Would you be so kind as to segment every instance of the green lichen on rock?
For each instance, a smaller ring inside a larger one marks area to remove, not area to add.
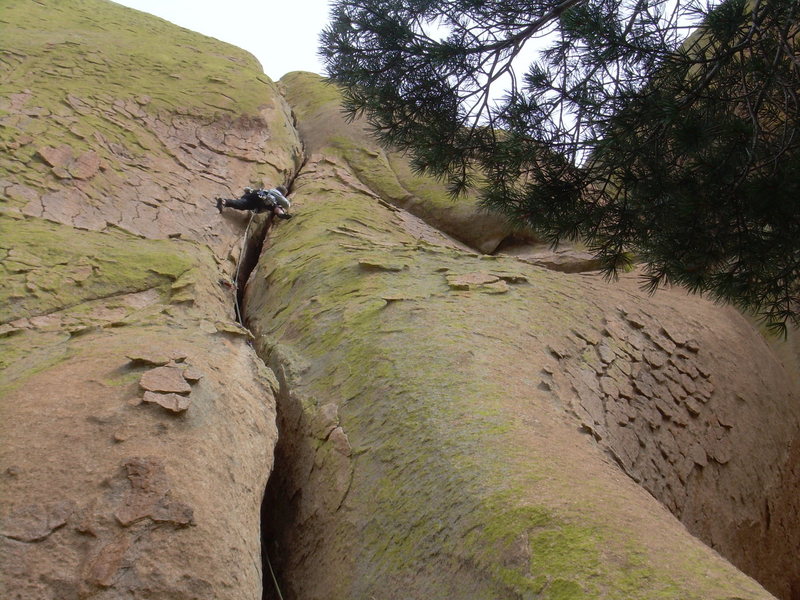
[[[0,371],[0,392],[4,393],[39,371],[63,360],[78,340],[105,329],[123,327],[134,329],[165,323],[170,317],[164,313],[169,303],[193,303],[197,295],[207,299],[206,280],[216,274],[215,264],[206,253],[191,243],[162,240],[147,240],[113,229],[102,233],[75,229],[59,224],[34,218],[11,218],[3,215],[0,219],[0,272],[5,283],[0,288]]]
[[[0,299],[0,401],[3,534],[34,524],[44,544],[27,544],[3,537],[1,588],[14,597],[82,595],[185,597],[254,598],[260,591],[259,508],[275,441],[273,395],[242,330],[230,324],[234,314],[228,257],[239,246],[244,223],[214,210],[212,198],[247,184],[286,181],[301,160],[301,150],[284,101],[253,57],[241,50],[105,0],[12,0],[0,3]],[[181,375],[190,397],[156,396],[165,408],[183,411],[177,418],[142,402],[141,378],[151,367],[126,355],[160,361],[157,351],[178,362],[191,355]],[[145,494],[144,511],[129,520],[120,517],[139,489]]]
[[[328,82],[318,75],[308,72],[295,71],[285,74],[279,82],[286,90],[287,98],[296,116],[301,123],[333,109],[337,111],[341,104],[341,94],[338,88],[333,84]]]
[[[176,26],[162,19],[103,0],[63,0],[30,3],[22,0],[11,0],[3,5],[3,34],[0,38],[0,47],[5,50],[3,61],[13,75],[0,81],[0,95],[33,93],[41,114],[55,113],[68,98],[95,98],[113,94],[118,97],[147,98],[151,109],[197,108],[211,115],[216,112],[235,108],[254,115],[263,103],[269,82],[254,57],[239,48]],[[83,121],[80,126],[85,128],[90,122]]]
[[[477,195],[473,192],[455,199],[448,192],[444,183],[430,176],[417,174],[412,170],[408,158],[400,153],[384,149],[374,140],[362,120],[346,121],[341,110],[341,95],[336,87],[312,73],[294,72],[284,76],[280,82],[286,91],[286,97],[298,118],[298,127],[306,142],[308,152],[313,153],[324,149],[327,155],[340,157],[361,183],[382,199],[405,209],[442,231],[471,246],[485,252],[493,252],[504,238],[515,233],[524,237],[529,233],[515,231],[501,216],[490,214],[479,206]]]
[[[50,210],[61,222],[76,210],[51,206],[65,198],[73,202],[90,200],[96,209],[107,207],[109,193],[124,187],[126,201],[142,201],[142,220],[171,195],[164,190],[192,179],[179,174],[208,170],[219,187],[232,172],[243,182],[260,185],[292,172],[301,159],[299,146],[284,101],[255,58],[243,50],[174,25],[156,17],[103,0],[25,2],[14,0],[4,3],[0,55],[0,143],[0,201],[29,214],[41,214],[40,195],[50,196]],[[82,211],[82,226],[97,229],[105,223],[102,217],[89,209]],[[119,211],[106,210],[105,221],[118,223]],[[201,178],[194,187],[199,190],[211,183]],[[249,169],[225,162],[247,161]]]
[[[294,592],[342,597],[579,598],[615,599],[769,597],[755,584],[687,534],[682,526],[626,478],[620,478],[537,385],[537,372],[508,365],[547,365],[550,345],[583,323],[603,321],[582,281],[533,267],[506,256],[487,261],[474,254],[426,243],[405,229],[396,212],[348,182],[335,154],[319,159],[295,184],[297,203],[309,209],[271,235],[270,246],[247,288],[247,310],[261,353],[290,375],[285,436],[294,440],[296,455],[310,454],[315,467],[309,476],[301,466],[284,466],[287,489],[303,489],[292,501],[306,538],[287,530],[280,541],[308,558],[291,575],[297,582]],[[354,451],[345,468],[305,427],[330,402],[338,406],[338,419]],[[314,500],[346,475],[348,483],[339,509]],[[291,356],[302,356],[306,365],[293,370]],[[632,510],[642,522],[629,523]],[[487,288],[500,283],[504,293]]]
[[[6,257],[0,266],[4,283],[0,295],[0,323],[7,323],[16,319],[51,313],[95,299],[159,288],[166,294],[170,286],[193,267],[193,259],[181,252],[175,243],[162,240],[146,240],[118,231],[103,233],[77,230],[58,224],[31,218],[18,219],[0,218],[0,252],[4,252]]]
[[[65,332],[57,331],[16,330],[12,334],[0,337],[0,399],[12,388],[12,386],[17,382],[62,361],[68,356],[70,335]]]

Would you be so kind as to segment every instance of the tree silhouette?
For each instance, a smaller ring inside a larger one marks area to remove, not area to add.
[[[676,283],[755,312],[773,328],[784,333],[787,321],[799,323],[800,215],[799,2],[795,0],[730,0],[704,7],[694,0],[394,0],[338,0],[320,41],[329,77],[344,88],[345,108],[352,118],[363,114],[384,144],[409,152],[414,168],[445,179],[454,196],[475,185],[481,189],[484,204],[539,232],[552,242],[582,238],[601,259],[609,277],[640,260],[647,285],[654,290],[664,283]]]

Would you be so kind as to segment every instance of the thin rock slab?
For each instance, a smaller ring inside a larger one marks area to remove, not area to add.
[[[143,398],[144,403],[155,403],[172,412],[177,413],[181,413],[187,410],[191,404],[191,400],[188,396],[184,396],[174,393],[160,393],[145,391]]]
[[[140,387],[148,391],[166,394],[172,393],[177,394],[189,394],[191,391],[191,386],[186,380],[183,373],[183,369],[169,366],[162,366],[150,370],[144,373],[139,383]]]

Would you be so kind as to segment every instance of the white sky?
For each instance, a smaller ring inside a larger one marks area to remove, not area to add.
[[[323,75],[323,67],[317,56],[319,34],[329,19],[329,0],[114,0],[117,3],[158,16],[180,26],[232,44],[244,49],[256,56],[268,76],[276,81],[289,71],[310,71]]]

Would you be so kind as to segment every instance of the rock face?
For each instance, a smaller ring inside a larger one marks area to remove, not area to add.
[[[774,351],[742,316],[672,289],[644,297],[632,277],[613,287],[592,274],[587,258],[569,249],[549,258],[499,219],[481,214],[473,197],[452,205],[438,184],[412,174],[403,159],[379,148],[338,113],[338,93],[314,75],[294,73],[273,85],[247,53],[103,0],[10,1],[3,5],[0,68],[0,525],[0,595],[4,598],[96,598],[253,599],[261,597],[261,525],[286,600],[354,598],[591,598],[754,599],[771,597],[747,572],[781,598],[794,600],[800,589],[798,502],[800,451],[797,352],[791,344]],[[270,223],[230,211],[218,215],[212,197],[237,195],[241,186],[291,183],[296,216],[263,235]],[[251,332],[235,321],[235,273],[243,283],[255,264],[242,303]]]
[[[407,160],[399,154],[385,151],[368,134],[362,121],[347,122],[341,113],[338,90],[331,86],[320,89],[318,78],[306,73],[290,73],[281,80],[294,112],[298,118],[297,128],[304,141],[306,153],[311,156],[324,148],[326,155],[337,158],[338,164],[345,168],[362,189],[421,218],[439,231],[481,252],[490,253],[495,251],[504,240],[515,234],[514,229],[500,216],[488,213],[480,208],[475,197],[470,195],[458,202],[452,202],[444,185],[428,177],[414,175]],[[523,232],[515,232],[524,239],[529,239],[531,235]]]
[[[302,153],[286,105],[250,55],[106,1],[5,2],[0,49],[0,364],[0,596],[4,598],[258,598],[261,582],[259,513],[276,437],[272,377],[233,321],[233,293],[217,281],[229,278],[240,246],[241,218],[217,215],[212,196],[233,194],[238,186],[290,179]]]
[[[686,527],[788,599],[796,582],[796,498],[786,492],[797,487],[798,388],[758,334],[739,314],[671,289],[648,297],[633,278],[613,287],[594,275],[563,275],[511,257],[472,254],[389,204],[338,154],[343,140],[315,138],[316,149],[294,183],[297,218],[271,236],[246,293],[247,314],[260,350],[281,379],[277,465],[270,500],[281,508],[270,532],[286,595],[295,598],[541,597],[546,598],[758,598],[770,596],[686,532]],[[287,98],[313,98],[313,77],[293,74],[284,79]],[[763,519],[765,508],[784,517]]]
[[[3,78],[0,102],[0,173],[0,187],[6,212],[47,219],[77,228],[100,231],[118,228],[146,238],[179,237],[208,244],[222,256],[239,238],[240,225],[234,218],[220,221],[211,201],[215,195],[238,196],[243,185],[277,184],[290,179],[300,162],[302,152],[285,102],[251,56],[235,48],[176,27],[164,21],[103,1],[43,3],[33,7],[15,0],[4,5],[4,29]]]

